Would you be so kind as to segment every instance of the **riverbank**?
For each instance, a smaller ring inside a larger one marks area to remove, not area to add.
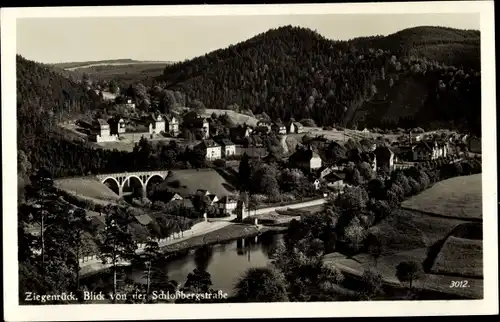
[[[237,239],[257,236],[263,233],[272,231],[277,232],[285,231],[288,228],[278,226],[274,227],[270,226],[257,226],[253,225],[228,222],[211,223],[212,228],[217,227],[216,229],[206,230],[201,230],[195,234],[195,233],[169,241],[165,244],[160,244],[160,249],[163,255],[174,254],[181,251],[185,251],[207,245],[229,242]],[[112,265],[108,264],[104,264],[99,260],[94,260],[80,268],[80,277],[86,277],[100,273],[109,269]],[[131,262],[123,261],[118,264],[121,266],[130,266]]]

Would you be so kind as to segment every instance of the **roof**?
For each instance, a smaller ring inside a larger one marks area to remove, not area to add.
[[[134,216],[139,223],[145,226],[149,224],[153,219],[149,216],[145,214],[144,215],[136,216]]]
[[[226,138],[225,138],[218,140],[219,143],[224,146],[233,145],[235,145],[235,143],[234,143],[230,140]]]
[[[204,140],[199,144],[195,147],[201,147],[199,148],[205,147],[203,148],[219,147],[220,145],[213,140],[211,139],[206,139],[208,140]]]
[[[225,204],[231,202],[237,202],[238,198],[235,196],[225,196],[223,197],[216,202],[218,203]]]
[[[374,152],[377,157],[380,158],[390,158],[391,154],[394,154],[394,151],[390,148],[386,146],[378,146],[375,150]]]
[[[429,151],[432,151],[433,150],[431,146],[429,145],[427,141],[420,141],[416,146],[416,147],[421,149],[425,149]]]
[[[237,190],[221,176],[218,172],[213,169],[183,169],[181,170],[177,170],[171,171],[171,176],[167,177],[165,181],[161,183],[161,187],[177,193],[183,197],[191,196],[196,194],[197,190],[202,189],[207,190],[216,195],[220,198],[226,195],[233,195]],[[178,185],[175,183],[173,183],[178,180]]]
[[[303,128],[303,125],[299,122],[292,122],[292,123],[295,127],[302,128]]]
[[[283,123],[279,121],[275,121],[273,124],[273,126],[277,126],[281,128],[281,127],[285,127]]]
[[[337,172],[333,172],[331,173],[330,173],[323,178],[326,180],[332,182],[343,180],[345,180],[345,173]]]

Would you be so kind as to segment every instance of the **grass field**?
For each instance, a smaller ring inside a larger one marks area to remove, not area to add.
[[[481,175],[460,177],[440,182],[427,191],[411,199],[412,205],[417,210],[399,209],[389,218],[371,228],[366,232],[378,236],[384,244],[382,254],[376,261],[371,255],[363,253],[350,257],[338,253],[325,255],[324,261],[338,267],[345,273],[360,277],[365,269],[374,268],[382,275],[386,284],[396,286],[400,284],[395,274],[397,265],[403,261],[415,261],[426,267],[424,276],[414,284],[417,289],[436,291],[450,295],[471,298],[483,298],[482,229],[481,223],[470,220],[481,219],[480,200]],[[469,281],[468,288],[450,287],[452,281],[463,280],[464,276]],[[430,207],[441,216],[433,216]],[[461,211],[460,207],[465,207],[467,210]],[[421,198],[415,203],[416,197]],[[460,212],[457,217],[456,212]]]
[[[231,110],[215,109],[206,109],[204,113],[203,114],[204,117],[209,117],[214,113],[217,115],[222,115],[227,113],[227,114],[230,118],[236,125],[245,123],[250,126],[256,126],[258,122],[258,120],[254,117],[236,112]]]
[[[483,261],[482,240],[477,240],[467,239],[450,236],[443,245],[437,257],[431,270],[432,273],[439,274],[454,275],[478,278],[483,278]]]
[[[100,201],[104,202],[115,201],[115,202],[120,198],[115,193],[104,184],[94,178],[68,178],[55,180],[55,184],[58,188],[66,191],[78,197],[81,197],[85,199],[89,199],[93,201]]]
[[[443,216],[461,218],[470,220],[474,219],[478,220],[482,219],[482,197],[481,174],[457,177],[442,181],[437,183],[432,187],[402,203],[403,208],[426,212]]]
[[[389,219],[384,221],[369,229],[368,232],[377,235],[383,242],[385,246],[384,254],[392,254],[413,249],[420,248],[429,247],[453,231],[456,227],[465,222],[454,219],[434,217],[419,213],[406,210],[399,210]]]

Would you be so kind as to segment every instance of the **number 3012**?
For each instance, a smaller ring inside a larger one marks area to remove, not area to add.
[[[464,280],[460,281],[452,281],[450,285],[450,288],[462,288],[469,287],[468,282],[467,280]]]

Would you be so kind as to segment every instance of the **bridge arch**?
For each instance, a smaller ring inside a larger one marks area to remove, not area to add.
[[[166,177],[160,174],[153,174],[147,178],[144,185],[146,193],[147,193],[150,191],[154,184],[158,184],[164,181],[165,178]]]
[[[106,174],[101,174],[97,176],[101,183],[108,185],[114,192],[121,196],[125,193],[127,194],[140,192],[140,196],[145,196],[148,190],[148,186],[151,186],[155,182],[160,182],[164,180],[170,172],[167,170],[162,170],[158,171],[129,172]]]
[[[130,175],[126,176],[122,184],[122,192],[127,194],[132,193],[133,195],[137,195],[144,196],[144,191],[145,187],[143,182],[140,176],[134,175]]]
[[[102,183],[109,187],[110,189],[118,195],[121,195],[122,191],[121,186],[117,179],[111,176],[109,176],[102,180]]]

